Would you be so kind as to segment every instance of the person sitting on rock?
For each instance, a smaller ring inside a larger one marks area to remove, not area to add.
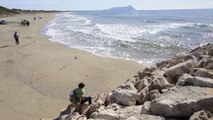
[[[89,96],[87,97],[84,96],[85,90],[84,91],[85,84],[81,82],[80,84],[79,82],[78,88],[74,89],[70,94],[70,102],[75,105],[80,104],[81,105],[87,102],[88,101],[90,106],[91,103],[92,105],[92,97]]]

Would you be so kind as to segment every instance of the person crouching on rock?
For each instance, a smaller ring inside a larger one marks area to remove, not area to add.
[[[85,90],[84,91],[85,84],[81,82],[80,84],[79,82],[78,88],[74,89],[70,94],[70,102],[74,105],[75,105],[76,108],[76,105],[80,104],[81,105],[82,105],[87,102],[88,102],[90,106],[92,103],[92,97],[89,96],[87,97],[84,96]]]

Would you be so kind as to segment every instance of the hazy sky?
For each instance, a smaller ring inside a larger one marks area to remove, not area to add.
[[[139,10],[147,10],[166,9],[185,9],[204,8],[213,8],[213,0],[0,0],[0,6],[4,6],[10,8],[28,9],[39,10],[41,9],[46,10],[98,10],[105,9],[113,7],[122,6],[132,5],[134,7]]]

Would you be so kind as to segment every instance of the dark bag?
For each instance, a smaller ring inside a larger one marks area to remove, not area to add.
[[[72,92],[71,90],[70,97],[70,98],[75,97],[76,97],[75,88]]]

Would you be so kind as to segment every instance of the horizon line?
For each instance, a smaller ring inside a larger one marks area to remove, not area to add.
[[[181,10],[213,10],[213,8],[178,8],[176,9],[134,9],[137,11],[166,11]],[[37,11],[62,11],[60,12],[67,11],[102,11],[107,9],[99,9],[95,10],[94,8],[94,10],[90,9],[81,10],[83,9],[75,10],[66,10],[52,9],[27,9],[13,8],[9,8],[12,9],[22,10]]]
[[[39,11],[100,11],[109,9],[113,8],[124,7],[128,7],[126,6],[119,6],[115,7],[108,8],[98,9],[82,9],[70,10],[72,9],[68,10],[56,9],[28,9],[14,8],[7,7],[5,8],[12,9],[17,9],[24,10]],[[208,10],[213,9],[213,8],[172,8],[158,9],[137,9],[133,6],[134,9],[140,11],[144,10],[145,11],[159,11],[163,10],[161,11],[168,10]],[[127,5],[130,6],[132,5]],[[1,6],[4,7],[6,6]]]

